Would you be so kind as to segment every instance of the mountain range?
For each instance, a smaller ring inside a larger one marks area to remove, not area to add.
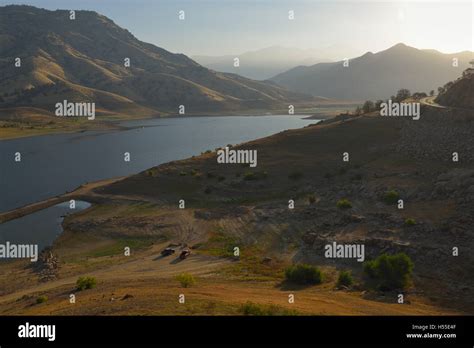
[[[264,81],[254,80],[237,74],[265,77],[291,63],[311,64],[320,51],[292,49],[277,46],[240,55],[240,68],[233,68],[233,56],[218,57],[205,64],[214,68],[206,68],[184,54],[176,54],[151,44],[140,41],[127,30],[120,27],[110,19],[93,11],[77,11],[73,20],[68,10],[51,11],[30,6],[0,6],[0,108],[32,106],[51,112],[57,102],[95,102],[98,114],[153,115],[178,113],[180,105],[184,105],[187,114],[230,112],[244,112],[248,110],[268,110],[285,108],[290,104],[321,101],[316,96],[332,99],[358,100],[387,98],[401,88],[407,88],[414,92],[429,92],[460,76],[474,55],[468,51],[448,55],[434,50],[423,50],[399,44],[375,54],[370,52],[349,61],[349,67],[344,67],[343,61],[320,63],[309,66],[298,66]],[[224,60],[234,73],[217,71]],[[453,58],[458,59],[458,66],[453,66]],[[204,64],[206,59],[197,57]]]
[[[324,97],[359,100],[364,99],[379,99],[388,98],[402,88],[406,88],[414,92],[429,92],[460,76],[463,70],[469,66],[469,62],[473,57],[473,52],[466,51],[450,54],[446,54],[433,50],[422,50],[400,43],[386,50],[376,53],[369,52],[359,57],[349,60],[349,64],[346,68],[343,61],[328,63],[320,63],[310,66],[298,66],[270,79],[282,86],[298,92]],[[453,58],[457,58],[457,66],[453,66]]]
[[[327,58],[328,52],[314,49],[302,49],[291,47],[274,46],[234,55],[210,56],[201,55],[191,56],[194,60],[206,67],[217,71],[235,73],[245,77],[260,80],[268,79],[278,74],[300,65],[312,65],[321,62],[331,60]],[[239,57],[240,63],[239,67],[234,67],[234,59]]]
[[[108,18],[93,11],[75,11],[75,19],[70,19],[70,12],[65,10],[51,11],[30,6],[4,6],[0,10],[0,107],[33,105],[40,108],[52,109],[55,103],[64,99],[74,102],[95,102],[99,110],[111,113],[122,112],[148,114],[158,114],[162,112],[177,112],[179,105],[185,105],[186,113],[263,108],[267,109],[303,99],[307,97],[287,90],[271,82],[256,81],[233,74],[217,72],[205,68],[183,54],[176,54],[151,44],[140,41],[127,30],[120,27]],[[15,67],[17,57],[21,59],[21,67]],[[127,57],[131,66],[125,66]]]

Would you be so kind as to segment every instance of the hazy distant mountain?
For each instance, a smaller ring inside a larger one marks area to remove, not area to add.
[[[235,73],[252,79],[263,80],[267,79],[296,66],[303,65],[310,65],[324,61],[331,61],[320,51],[312,49],[307,50],[277,46],[274,46],[266,48],[235,55],[213,56],[191,56],[194,60],[206,67],[218,71]],[[240,67],[234,67],[234,58],[239,58],[240,62]]]
[[[201,66],[183,54],[174,54],[153,45],[141,41],[106,17],[91,11],[77,11],[75,20],[69,19],[69,11],[62,10],[50,11],[29,6],[0,6],[0,96],[6,96],[0,106],[32,105],[50,109],[55,103],[64,99],[71,101],[95,101],[98,107],[112,112],[138,109],[148,111],[177,110],[179,105],[184,104],[187,112],[230,110],[238,110],[248,108],[270,108],[280,103],[302,99],[301,95],[286,90],[274,84],[256,81],[229,74],[215,72]],[[14,67],[16,57],[21,58],[21,67]],[[123,63],[126,58],[130,59],[131,67],[125,67]]]
[[[452,54],[444,54],[434,50],[420,50],[400,43],[388,49],[375,54],[369,52],[357,58],[351,59],[348,67],[343,67],[343,62],[327,63],[321,63],[310,66],[300,66],[275,76],[271,80],[294,91],[333,98],[354,99],[374,99],[391,97],[399,88],[407,88],[414,92],[427,92],[443,85],[448,81],[456,79],[468,65],[473,53],[468,51]],[[459,67],[453,67],[453,58],[458,58]]]

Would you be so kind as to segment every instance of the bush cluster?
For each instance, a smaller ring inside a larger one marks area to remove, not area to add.
[[[374,282],[375,287],[383,291],[401,289],[406,288],[409,284],[414,265],[411,259],[404,253],[399,253],[393,255],[383,254],[376,258],[376,259],[365,262],[364,267],[364,271],[371,281]]]
[[[293,265],[289,267],[285,270],[285,276],[286,280],[296,284],[307,285],[320,284],[322,281],[322,273],[317,267],[309,265],[303,264],[296,264],[298,265]]]

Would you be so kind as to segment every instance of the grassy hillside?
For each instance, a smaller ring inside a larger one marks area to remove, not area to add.
[[[474,222],[473,160],[469,150],[474,144],[472,115],[466,111],[423,107],[419,122],[404,118],[386,118],[373,114],[325,122],[302,129],[283,132],[270,137],[239,145],[235,149],[258,149],[258,167],[253,169],[243,165],[217,164],[215,152],[180,161],[170,162],[117,181],[95,184],[67,195],[64,199],[76,198],[93,202],[93,207],[66,218],[63,225],[65,230],[52,247],[60,266],[45,275],[44,267],[36,270],[19,263],[10,263],[9,270],[17,275],[13,281],[6,271],[0,280],[2,290],[1,313],[62,314],[243,314],[249,311],[278,314],[418,315],[471,313],[474,309],[471,293],[474,260],[468,251],[474,247],[469,228]],[[397,291],[380,292],[368,287],[362,264],[352,259],[325,259],[323,246],[333,242],[365,245],[366,261],[382,254],[406,253],[414,262],[413,278],[404,292],[406,303],[397,304]],[[318,266],[324,275],[322,284],[307,286],[295,285],[285,281],[284,269],[293,263],[305,263]],[[79,293],[81,306],[70,306],[64,298],[80,275],[91,275],[97,278],[97,288]],[[192,251],[191,257],[181,262],[177,256],[161,257],[159,252],[170,244],[178,250],[188,246]],[[349,289],[335,290],[340,270],[351,270],[355,283]],[[197,284],[183,289],[175,277],[184,272],[194,276]],[[186,307],[177,304],[176,295],[182,292],[188,297]],[[47,304],[31,305],[40,294],[49,297]],[[456,163],[451,160],[454,149],[459,152],[461,160]],[[394,197],[404,199],[404,209],[398,209]],[[124,257],[124,246],[131,246],[132,256]],[[289,293],[296,294],[295,305],[287,302]],[[241,250],[239,258],[232,255],[235,245]],[[342,160],[344,151],[350,154],[349,163]],[[180,199],[185,199],[185,209],[177,208]],[[344,209],[338,203],[343,199],[350,204]],[[294,210],[287,208],[290,198],[295,204]],[[453,257],[453,247],[459,247],[460,254]]]
[[[345,121],[338,121],[286,132],[235,147],[258,150],[258,167],[254,169],[241,165],[224,165],[216,163],[216,152],[196,158],[162,165],[96,190],[97,193],[121,197],[132,197],[163,206],[176,207],[180,199],[186,200],[186,208],[194,212],[194,220],[218,224],[228,236],[239,239],[245,247],[258,246],[264,249],[257,256],[288,257],[295,262],[301,262],[352,269],[358,277],[362,276],[361,265],[356,262],[329,260],[323,257],[323,246],[334,241],[341,243],[363,243],[366,247],[366,257],[374,258],[382,253],[406,252],[415,262],[415,288],[438,301],[474,308],[467,291],[474,286],[468,278],[474,263],[469,252],[458,258],[452,255],[452,246],[473,247],[466,221],[474,222],[473,158],[469,150],[474,145],[472,137],[473,127],[472,115],[461,110],[442,110],[425,107],[419,121],[366,115]],[[205,238],[210,231],[196,225],[187,238]],[[388,203],[385,197],[389,192],[404,200],[404,209],[397,209],[397,203]],[[349,210],[340,209],[336,203],[345,198],[352,204]],[[453,151],[458,151],[463,160],[455,163],[451,160]],[[349,152],[350,162],[342,162],[343,152]],[[295,209],[288,209],[289,199],[295,200]],[[450,301],[452,295],[457,301]]]
[[[286,90],[273,84],[255,81],[230,74],[219,73],[206,69],[182,54],[175,54],[141,41],[106,17],[91,11],[76,11],[76,20],[69,20],[69,11],[64,10],[50,11],[28,6],[0,6],[0,70],[2,77],[0,81],[0,94],[3,98],[0,107],[33,106],[52,111],[55,103],[62,100],[95,102],[99,108],[119,113],[157,114],[161,112],[177,113],[178,105],[185,105],[187,113],[264,108],[270,109],[302,100],[304,96]],[[15,58],[21,58],[21,67],[15,67]],[[130,67],[123,65],[126,58],[130,59]]]
[[[447,84],[448,88],[436,98],[436,102],[442,105],[461,108],[474,109],[474,73],[469,73],[453,82]]]

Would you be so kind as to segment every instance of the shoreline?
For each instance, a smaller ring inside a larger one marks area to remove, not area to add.
[[[104,200],[104,198],[93,193],[92,190],[94,189],[126,178],[126,176],[105,179],[84,184],[81,185],[72,191],[64,193],[64,194],[52,197],[16,208],[5,212],[0,213],[0,224],[23,217],[48,208],[72,199],[85,201],[92,204],[97,203]]]
[[[92,189],[112,183],[126,178],[137,173],[130,175],[100,180],[89,183],[82,184],[71,191],[39,201],[24,205],[4,212],[0,212],[0,224],[23,217],[59,204],[71,199],[82,200],[93,204],[104,200],[103,196],[92,193]],[[305,120],[319,120],[321,121],[337,117],[334,115],[313,115],[306,117],[302,114],[290,115]],[[181,118],[204,117],[228,117],[233,115],[225,115],[215,116],[203,115],[183,116],[171,115],[164,117],[157,117],[138,119],[135,121],[163,118]],[[124,126],[116,124],[117,129],[104,129],[103,131],[120,131],[138,129],[144,126]],[[83,133],[91,131],[102,131],[98,130],[84,130],[65,132],[42,134],[43,135],[63,134],[74,133]],[[260,114],[262,115],[235,115],[233,116],[248,117],[274,116],[276,117],[289,115],[276,114],[270,115]],[[119,121],[111,121],[111,123],[128,122],[136,120],[121,120]],[[267,138],[265,137],[249,140],[252,142]],[[17,139],[22,137],[16,138],[0,139],[0,141]],[[175,162],[173,160],[166,163]],[[26,135],[24,138],[30,137]],[[304,127],[297,129],[303,129]]]
[[[88,183],[82,184],[70,192],[66,192],[62,194],[12,209],[4,212],[0,212],[0,224],[16,219],[20,218],[64,202],[71,199],[82,200],[86,201],[92,204],[96,200],[101,201],[100,197],[91,192],[93,188],[103,186],[126,178],[131,175],[120,177],[105,179]],[[182,116],[174,116],[146,118],[137,120],[147,120],[161,118],[180,118],[203,117],[227,117],[231,115],[212,116],[206,115]],[[291,115],[303,119],[310,119],[321,120],[336,117],[331,115],[326,115],[327,117],[312,118],[314,115],[307,117],[303,117],[303,114]],[[143,126],[129,126],[131,127],[117,125],[116,131],[130,130],[140,128]],[[89,131],[101,131],[99,130],[81,130],[77,131],[43,134],[46,135],[76,133],[83,133]],[[267,115],[264,114],[260,115],[234,115],[237,116],[251,117],[272,116],[278,117],[281,116],[288,116],[286,115]],[[115,123],[135,121],[136,120],[122,120],[120,121],[111,121]],[[16,139],[18,138],[2,139],[0,137],[0,141]],[[251,141],[257,141],[266,137],[249,140]],[[104,129],[104,131],[113,131],[113,129]],[[166,163],[174,162],[174,160],[168,162]]]
[[[77,125],[72,124],[68,127],[62,128],[41,128],[19,127],[0,127],[0,142],[3,141],[41,136],[77,133],[82,133],[92,131],[115,131],[130,130],[139,128],[142,126],[126,126],[120,125],[120,123],[127,122],[144,121],[158,119],[192,118],[201,117],[237,117],[288,116],[300,117],[302,119],[329,119],[337,116],[337,113],[333,114],[326,112],[321,114],[317,114],[313,112],[302,112],[292,115],[285,114],[283,109],[274,112],[262,111],[255,111],[219,114],[205,113],[198,113],[182,115],[174,114],[167,114],[160,116],[138,117],[127,117],[119,119],[104,119],[95,124],[95,127],[85,127],[73,128]],[[8,121],[0,118],[0,121]],[[24,131],[26,133],[20,134]]]
[[[158,173],[136,175],[136,180],[127,180],[130,176],[123,177],[125,181],[113,189],[94,193],[93,189],[107,184],[107,180],[82,185],[73,191],[53,198],[65,200],[72,197],[93,203],[90,208],[68,217],[63,233],[55,245],[55,250],[62,261],[58,279],[69,279],[71,284],[82,274],[90,274],[93,265],[93,275],[99,279],[101,287],[94,295],[107,294],[112,288],[122,296],[130,292],[129,287],[121,288],[117,285],[125,279],[132,279],[139,270],[149,269],[152,273],[135,277],[146,290],[154,293],[162,291],[145,282],[149,275],[154,279],[160,277],[174,281],[173,276],[183,271],[180,267],[190,267],[215,246],[211,244],[200,246],[193,254],[190,262],[171,263],[168,259],[157,257],[162,249],[170,243],[187,243],[195,245],[206,238],[213,225],[226,221],[226,234],[232,236],[247,225],[249,219],[255,216],[252,211],[243,210],[237,216],[219,215],[209,203],[220,195],[218,188],[206,195],[201,189],[211,184],[216,186],[216,178],[204,178],[199,182],[189,175],[181,176],[181,171],[194,168],[203,173],[213,170],[214,161],[209,153],[191,161],[189,157],[172,163]],[[294,167],[300,167],[311,155],[318,161],[308,168],[320,171],[320,163],[325,162],[322,155],[329,149],[315,145],[324,143],[328,139],[348,139],[348,144],[356,144],[355,152],[366,154],[365,149],[373,143],[390,144],[397,139],[391,137],[398,134],[393,124],[368,116],[351,119],[351,127],[347,127],[347,122],[328,122],[318,127],[300,128],[249,141],[258,141],[264,148],[262,153],[275,154],[284,146],[290,155],[303,148],[303,155]],[[338,194],[325,195],[325,191],[331,192],[331,185],[326,185],[331,178],[326,178],[322,173],[307,178],[315,181],[315,187],[327,187],[318,195],[323,198],[317,202],[317,207],[302,203],[306,196],[297,197],[298,206],[285,223],[298,225],[303,231],[314,226],[310,220],[316,219],[329,224],[332,231],[339,231],[341,222],[355,232],[370,222],[346,222],[345,215],[353,213],[364,217],[373,211],[372,196],[359,200],[351,212],[345,213],[335,206]],[[245,190],[238,188],[228,194],[235,199],[226,209],[233,212],[235,206],[259,204],[260,217],[253,225],[267,224],[270,228],[272,218],[282,214],[271,204],[267,206],[260,203],[269,201],[278,203],[279,197],[273,195],[274,182],[283,183],[281,191],[290,192],[295,184],[288,175],[291,171],[280,172],[279,162],[268,161],[261,169],[270,172],[270,179],[256,182],[240,179]],[[429,274],[431,280],[423,282],[418,277],[423,273],[424,261],[419,259],[417,266],[421,273],[415,273],[417,287],[423,295],[410,293],[410,306],[400,307],[406,315],[430,309],[450,314],[469,303],[462,296],[452,305],[446,305],[446,297],[438,291],[428,292],[432,284],[432,278],[437,279],[439,273]],[[390,173],[399,166],[398,157],[386,157],[374,167],[369,157],[362,158],[361,166],[349,168],[349,173],[337,174],[337,181],[346,185],[353,185],[352,174],[360,173],[362,185],[368,180],[376,180],[378,185],[384,186],[394,178],[383,175],[373,177],[368,175],[380,171]],[[134,249],[130,262],[121,257],[123,248],[120,238],[127,237],[136,242],[153,230],[159,225],[163,235],[173,236],[165,242],[156,240],[149,246]],[[199,186],[189,191],[201,193],[199,205],[187,204],[186,212],[169,203],[181,196],[179,189],[190,182],[198,182]],[[417,241],[416,234],[424,232],[411,226],[409,231],[401,226],[395,230],[404,242],[413,242],[414,246],[407,251],[415,252],[421,248],[433,248],[439,246]],[[281,249],[266,245],[262,251],[250,249],[252,255],[268,256],[279,263],[268,265],[272,273],[285,263],[292,253],[284,254],[286,258],[278,259],[273,255],[281,255]],[[391,308],[384,303],[379,305],[378,298],[365,297],[363,291],[353,294],[353,300],[361,301],[361,306],[375,306],[372,311],[384,313]],[[50,282],[50,288],[41,288],[41,292],[48,296],[53,304],[62,300],[63,284]],[[240,268],[223,268],[214,280],[220,288],[225,277],[242,274]],[[334,283],[326,282],[309,294],[313,299],[316,293],[334,296]],[[240,195],[253,191],[256,185],[265,185],[251,202],[241,202],[234,192]],[[257,267],[244,259],[251,272],[247,277],[251,279],[261,279],[261,262],[257,258]],[[415,185],[411,180],[426,180],[415,173],[418,167],[412,169],[412,177],[400,177],[399,187],[404,187],[403,181]],[[368,128],[373,130],[367,144],[362,144],[357,136]],[[336,272],[329,263],[320,263],[324,272],[335,279]],[[242,168],[228,167],[222,175],[234,179],[236,171],[243,172]],[[423,228],[427,213],[422,209],[413,216],[422,223],[419,228]],[[380,230],[387,225],[383,216],[371,218]],[[379,243],[380,238],[367,234],[362,237],[369,242]],[[94,299],[87,301],[83,299],[87,311],[98,304]],[[196,228],[184,234],[176,233],[182,231],[180,226],[192,225]],[[145,300],[145,295],[135,288],[132,295]],[[232,279],[228,291],[235,291],[239,284]],[[336,164],[323,171],[334,173],[339,168]],[[275,277],[268,281],[269,286],[273,286],[281,280]],[[261,241],[267,241],[272,230],[259,237]],[[13,300],[24,295],[17,291],[8,298]],[[438,206],[429,206],[430,216],[432,211],[439,215]],[[230,184],[224,181],[218,185],[224,185],[221,190],[226,192]],[[329,313],[336,313],[338,309],[333,306],[328,306]],[[390,251],[395,250],[400,244],[396,242],[390,245]],[[319,263],[318,259],[307,258],[304,262]],[[124,235],[109,235],[110,231],[117,230]],[[163,204],[155,205],[154,197],[159,197]],[[24,291],[37,292],[38,288],[33,286]],[[150,304],[142,302],[139,309],[148,308]],[[196,210],[211,214],[196,216]],[[43,204],[52,204],[47,200],[37,203],[37,207]],[[8,302],[11,307],[17,309],[18,303]],[[299,241],[304,236],[310,238],[311,234],[294,237]],[[202,292],[201,284],[206,285],[201,279],[197,291]],[[210,270],[208,263],[201,265],[206,271]],[[81,238],[90,238],[91,243],[84,243]],[[308,306],[309,311],[320,310],[316,307]],[[209,294],[216,296],[214,285]],[[18,281],[17,289],[23,289],[22,283]],[[135,205],[138,201],[153,204],[149,204]],[[119,270],[124,278],[116,278]],[[200,216],[211,216],[211,220],[204,219]],[[373,244],[377,247],[385,247],[385,244]],[[88,232],[91,226],[95,227],[93,233]],[[422,168],[427,164],[415,162]],[[29,207],[23,207],[23,212],[27,212]],[[312,187],[303,193],[311,193]],[[284,245],[291,245],[291,239]],[[390,131],[389,136],[382,130]],[[120,265],[115,265],[115,261],[120,261]],[[147,189],[141,189],[146,183]],[[437,299],[431,303],[431,297]],[[106,308],[108,301],[101,308]],[[407,217],[401,214],[400,219]],[[300,297],[306,293],[300,292]]]

